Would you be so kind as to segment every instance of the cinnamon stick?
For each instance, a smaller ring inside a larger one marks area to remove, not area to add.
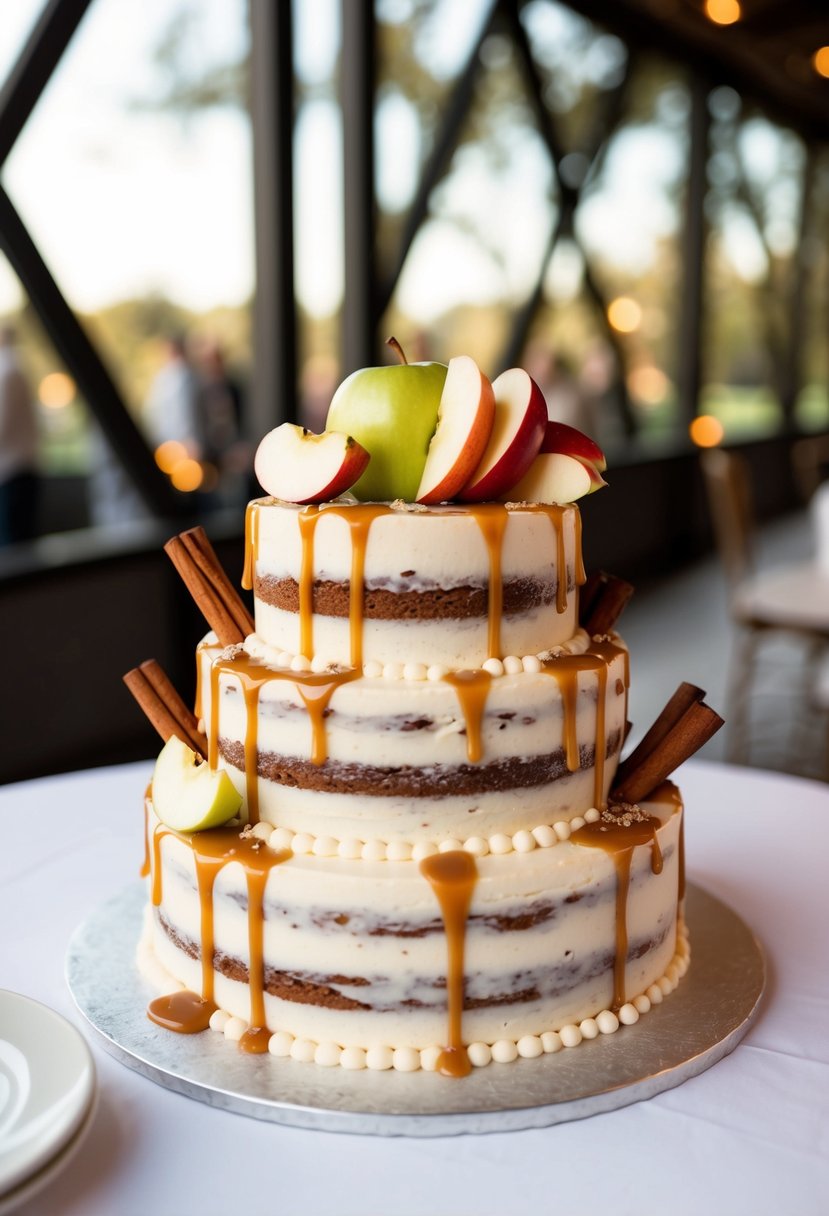
[[[182,699],[162,667],[152,658],[125,674],[123,680],[147,717],[165,742],[174,735],[204,758],[207,754],[207,740],[199,730],[197,719]]]
[[[631,584],[602,570],[590,575],[580,592],[580,609],[579,614],[580,624],[591,637],[610,633],[613,629],[634,590]]]
[[[692,755],[719,730],[723,723],[722,718],[701,700],[694,700],[663,734],[653,748],[614,785],[611,795],[612,800],[635,803],[645,798],[681,764]]]
[[[690,706],[697,702],[702,702],[705,696],[705,691],[687,682],[683,682],[677,689],[633,752],[619,765],[616,776],[616,782],[621,783],[626,780],[627,776],[642,764],[645,759],[679,721]]]
[[[223,568],[203,529],[197,526],[170,539],[164,547],[211,628],[216,634],[221,645],[225,646],[239,643],[254,630],[254,622]]]

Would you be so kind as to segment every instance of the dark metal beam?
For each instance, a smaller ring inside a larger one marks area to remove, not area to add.
[[[64,51],[92,0],[48,0],[0,90],[0,166],[4,163],[49,80]]]
[[[690,141],[682,247],[682,289],[679,303],[677,382],[680,418],[689,425],[697,413],[703,374],[702,357],[703,314],[705,294],[706,235],[705,205],[709,148],[710,116],[708,105],[710,87],[706,79],[693,75],[690,81],[691,108],[689,117]]]
[[[392,270],[379,289],[377,300],[378,323],[389,304],[415,237],[426,217],[431,194],[447,170],[464,122],[468,115],[471,106],[480,65],[480,53],[484,42],[491,32],[496,13],[500,6],[499,0],[494,0],[471,52],[446,104],[432,151],[421,173],[417,191],[405,220]]]
[[[342,106],[344,168],[344,244],[345,286],[341,340],[343,375],[377,360],[376,229],[376,203],[374,185],[375,24],[372,0],[342,0],[341,102]]]
[[[298,420],[298,329],[295,296],[293,210],[293,139],[294,89],[292,39],[292,6],[290,1],[250,0],[251,48],[251,92],[250,105],[253,133],[256,290],[254,302],[254,370],[251,408],[247,421],[250,437],[255,439],[282,422]]]
[[[701,5],[645,4],[635,0],[567,0],[568,5],[589,19],[603,25],[640,49],[652,48],[669,56],[695,73],[717,83],[726,84],[754,100],[777,121],[792,125],[808,138],[825,141],[829,136],[829,109],[826,105],[825,92],[819,80],[799,81],[782,67],[776,68],[770,56],[762,54],[763,43],[743,33],[738,25],[725,30],[704,18]],[[787,12],[786,4],[781,4],[782,11]]]
[[[134,421],[124,406],[122,397],[80,322],[66,302],[5,191],[0,186],[0,248],[19,278],[57,353],[75,380],[82,395],[94,414],[103,433],[134,482],[150,510],[161,516],[172,516],[182,512],[183,505],[155,464],[152,455]]]
[[[539,70],[534,59],[526,32],[520,19],[516,0],[511,0],[503,7],[513,41],[521,61],[521,73],[527,83],[528,98],[536,119],[536,125],[550,157],[555,175],[565,204],[575,205],[576,194],[560,177],[560,163],[566,151],[544,97],[544,87]]]
[[[517,315],[504,354],[510,361],[507,366],[517,360],[535,315],[543,300],[543,287],[547,266],[560,236],[567,232],[581,251],[584,261],[584,286],[598,311],[606,340],[613,353],[616,376],[614,395],[623,429],[628,436],[636,435],[637,424],[626,383],[627,355],[625,346],[609,324],[605,294],[591,270],[588,257],[573,229],[573,215],[580,201],[586,181],[600,163],[609,138],[622,119],[632,73],[633,60],[630,54],[623,78],[602,100],[592,132],[592,142],[583,149],[589,165],[588,172],[580,185],[575,188],[562,179],[560,166],[566,150],[544,96],[543,82],[520,18],[516,0],[511,0],[505,7],[512,35],[522,63],[522,75],[527,82],[530,101],[535,115],[537,127],[547,149],[558,184],[560,196],[560,217],[552,231],[535,286],[524,308]]]
[[[544,285],[548,266],[561,236],[572,233],[573,208],[571,203],[562,203],[559,208],[557,217],[551,228],[543,255],[539,261],[536,282],[532,291],[520,310],[515,314],[509,335],[496,367],[499,372],[517,365],[529,335],[532,323],[540,308],[544,298]]]

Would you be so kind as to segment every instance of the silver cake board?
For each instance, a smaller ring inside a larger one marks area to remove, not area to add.
[[[66,977],[75,1002],[110,1054],[143,1076],[163,1086],[220,1109],[271,1122],[318,1130],[381,1135],[435,1136],[531,1129],[584,1118],[649,1098],[705,1071],[736,1047],[756,1017],[766,978],[760,945],[736,913],[702,889],[689,885],[686,902],[692,957],[691,967],[675,991],[632,1026],[544,1057],[475,1069],[467,1079],[457,1080],[432,1073],[352,1072],[279,1058],[245,1054],[218,1032],[181,1036],[159,1028],[146,1017],[146,1004],[155,995],[137,971],[135,959],[147,887],[136,884],[100,907],[75,931],[67,954]]]

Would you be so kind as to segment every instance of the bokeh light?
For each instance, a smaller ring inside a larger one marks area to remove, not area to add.
[[[706,0],[705,7],[705,15],[714,23],[720,25],[730,25],[739,21],[742,14],[740,3],[736,0]]]
[[[646,365],[632,369],[627,378],[628,389],[632,396],[646,406],[655,406],[661,403],[667,395],[670,383],[667,376],[657,366]]]
[[[815,53],[812,60],[815,71],[824,78],[829,78],[829,45],[820,47]]]
[[[190,458],[185,458],[177,463],[170,475],[173,486],[178,490],[185,492],[191,492],[197,490],[202,484],[204,476],[202,468],[197,460]]]
[[[693,443],[699,447],[708,448],[716,446],[723,440],[724,430],[722,423],[712,415],[700,415],[689,425],[689,433]]]
[[[174,440],[169,440],[160,444],[156,449],[154,455],[157,466],[165,473],[170,475],[181,462],[187,459],[187,450],[183,444]]]
[[[610,325],[620,333],[631,333],[639,328],[642,318],[642,311],[640,305],[632,298],[623,296],[615,299],[608,306],[607,314]]]
[[[39,400],[44,407],[51,409],[61,409],[71,404],[76,395],[76,385],[71,376],[61,372],[54,372],[48,374],[41,380],[38,391]]]

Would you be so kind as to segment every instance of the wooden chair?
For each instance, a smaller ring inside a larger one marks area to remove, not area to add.
[[[800,495],[804,503],[809,502],[821,483],[829,477],[829,435],[814,435],[797,440],[792,446],[791,456],[793,471]]]
[[[748,756],[750,702],[761,642],[773,634],[793,635],[803,646],[804,695],[816,712],[820,712],[814,679],[829,648],[829,570],[814,561],[794,563],[764,571],[756,570],[753,549],[753,514],[750,482],[746,460],[738,454],[717,448],[699,454],[719,551],[728,584],[730,613],[737,631],[729,679],[727,725],[727,759],[743,763]],[[829,745],[824,775],[829,779]]]

